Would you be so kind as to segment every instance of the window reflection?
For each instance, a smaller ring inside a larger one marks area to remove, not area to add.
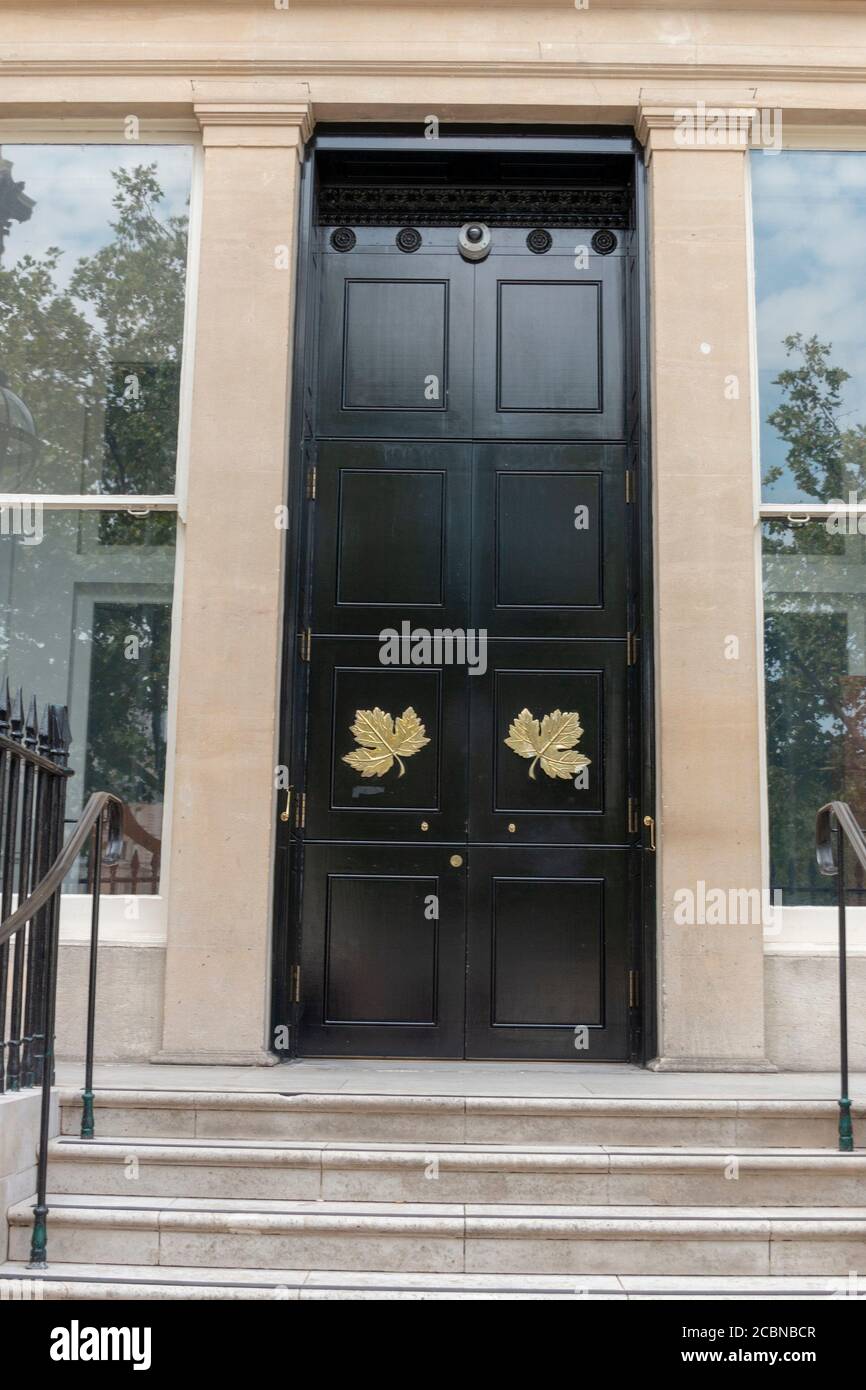
[[[831,799],[848,800],[860,824],[866,824],[866,536],[858,531],[858,523],[866,532],[866,518],[839,516],[794,527],[787,523],[766,521],[763,528],[766,704],[772,888],[781,890],[785,905],[835,902],[835,882],[818,874],[814,850],[814,825],[817,809]],[[851,886],[862,885],[851,873]]]
[[[0,678],[38,693],[40,701],[68,705],[72,730],[70,765],[75,773],[68,786],[67,819],[75,821],[91,791],[110,790],[122,797],[129,807],[123,863],[104,869],[103,890],[118,893],[156,893],[159,885],[166,748],[166,721],[174,562],[175,516],[123,517],[128,525],[106,545],[101,533],[104,517],[95,511],[43,512],[34,544],[32,536],[0,535]],[[66,884],[73,891],[86,891],[83,871]]]
[[[0,175],[6,186],[22,187],[30,205],[21,221],[7,198],[0,210],[0,371],[3,385],[24,407],[35,425],[38,448],[0,447],[0,490],[58,493],[167,494],[174,492],[191,165],[190,147],[8,145],[3,148]]]
[[[785,151],[771,158],[751,157],[754,229],[763,496],[766,501],[866,502],[866,335],[862,332],[866,292],[866,154],[854,152]]]

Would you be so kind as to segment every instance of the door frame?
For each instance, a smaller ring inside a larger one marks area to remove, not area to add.
[[[630,155],[632,160],[637,291],[627,303],[626,334],[636,336],[638,384],[636,565],[639,582],[638,652],[641,722],[631,733],[640,751],[640,818],[656,814],[655,743],[653,512],[650,413],[651,403],[647,181],[643,150],[631,129],[539,126],[443,126],[435,143],[418,134],[418,126],[377,125],[318,126],[305,148],[299,195],[294,338],[287,476],[288,525],[286,536],[278,758],[293,789],[302,781],[306,761],[304,684],[307,668],[302,659],[302,600],[310,581],[307,439],[313,434],[309,408],[317,349],[318,269],[316,251],[315,197],[318,153],[325,151],[375,151],[379,153],[429,153],[432,148],[444,151]],[[274,845],[271,1048],[284,1061],[296,1057],[300,1013],[295,962],[300,961],[300,912],[303,878],[299,856],[293,854],[292,826],[277,815]],[[636,855],[640,873],[631,928],[631,953],[638,984],[629,1037],[629,1061],[645,1065],[657,1053],[657,927],[655,826],[644,828]],[[277,792],[278,812],[284,812],[286,791]]]

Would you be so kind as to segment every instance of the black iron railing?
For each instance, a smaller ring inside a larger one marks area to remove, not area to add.
[[[848,804],[840,801],[833,801],[822,807],[816,816],[816,856],[820,872],[827,876],[836,876],[838,919],[839,1020],[840,1046],[839,1150],[843,1152],[853,1152],[853,1130],[849,1089],[847,971],[847,927],[846,920],[845,843],[849,845],[860,865],[866,871],[866,839]]]
[[[18,1091],[42,1085],[42,1097],[31,1264],[43,1266],[47,1259],[47,1162],[51,1088],[54,1078],[54,1042],[59,942],[60,895],[63,882],[89,844],[92,904],[82,1137],[93,1137],[93,1060],[100,882],[104,838],[106,861],[116,861],[122,849],[122,802],[108,792],[91,795],[69,838],[63,843],[65,801],[68,780],[69,724],[66,708],[48,705],[40,716],[34,700],[25,711],[22,692],[12,699],[7,682],[0,694],[0,1091]]]

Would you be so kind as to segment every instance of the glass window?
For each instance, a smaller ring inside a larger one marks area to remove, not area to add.
[[[75,773],[68,787],[67,820],[73,824],[92,790],[113,790],[127,804],[125,856],[121,865],[104,870],[104,892],[156,894],[159,885],[166,749],[166,725],[176,517],[170,513],[132,519],[123,513],[125,535],[104,534],[105,515],[95,511],[44,511],[35,515],[27,533],[0,537],[0,606],[5,617],[0,632],[0,677],[37,695],[40,703],[68,704],[72,730],[71,765]],[[66,884],[73,891],[87,891],[80,874]]]
[[[0,158],[0,442],[0,492],[167,495],[174,493],[192,152],[189,146],[132,146],[5,145]]]
[[[860,823],[866,826],[866,517],[817,518],[796,527],[785,521],[763,522],[766,704],[772,888],[781,890],[784,905],[835,903],[835,880],[824,878],[817,871],[814,847],[815,812],[832,798],[848,801]]]
[[[786,502],[847,500],[851,490],[866,504],[866,333],[862,330],[866,297],[866,154],[850,152],[784,151],[770,158],[757,154],[751,160],[757,304],[761,468],[764,500]]]
[[[0,508],[0,677],[38,701],[68,706],[72,737],[66,821],[74,823],[92,790],[114,791],[126,802],[124,859],[103,869],[103,892],[157,894],[161,870],[168,683],[177,518],[175,495],[192,148],[184,146],[21,144],[0,150],[0,493],[33,495]],[[106,506],[105,497],[158,496],[166,501],[142,513]],[[87,865],[83,860],[65,884],[68,892],[87,892]]]
[[[751,157],[755,249],[762,498],[765,663],[771,883],[788,906],[834,903],[835,883],[818,875],[813,849],[816,810],[831,799],[848,800],[861,824],[866,824],[866,337],[862,310],[866,297],[866,152],[785,151],[771,158]],[[864,509],[842,513],[839,503]]]

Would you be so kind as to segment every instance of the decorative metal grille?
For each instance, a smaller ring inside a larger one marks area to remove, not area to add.
[[[319,192],[318,224],[328,226],[460,226],[472,220],[499,227],[518,226],[629,228],[630,224],[630,194],[626,188],[575,188],[447,186],[388,186],[324,185]]]

